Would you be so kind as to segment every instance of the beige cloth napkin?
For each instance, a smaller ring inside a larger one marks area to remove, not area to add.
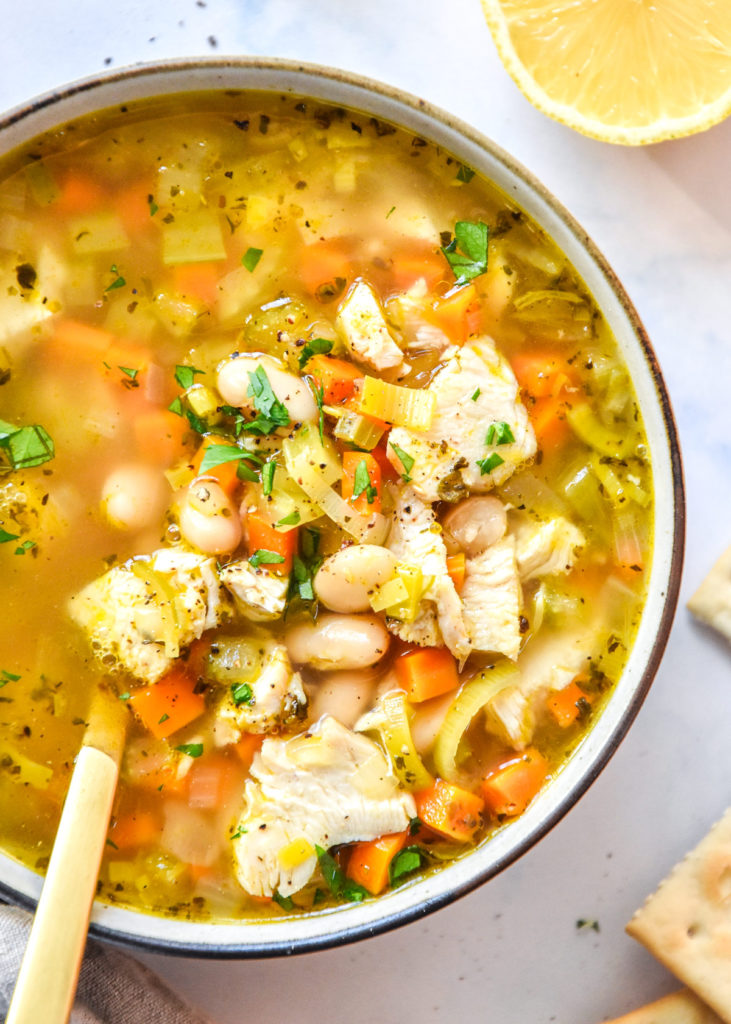
[[[183,1003],[156,975],[134,959],[115,949],[90,940],[87,944],[74,1008],[69,1024],[214,1024],[210,1020]],[[5,1018],[30,929],[31,915],[15,907],[0,905],[0,1018]]]

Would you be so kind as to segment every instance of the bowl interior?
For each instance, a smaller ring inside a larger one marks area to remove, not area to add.
[[[91,933],[140,948],[219,957],[258,957],[308,951],[371,935],[426,914],[492,877],[518,857],[551,828],[589,786],[615,750],[639,708],[657,668],[667,638],[677,598],[683,550],[684,506],[680,457],[671,410],[655,356],[632,305],[601,255],[569,214],[525,169],[476,131],[422,101],[377,83],[336,71],[283,61],[210,59],[142,66],[84,81],[11,112],[0,125],[0,149],[4,154],[39,134],[83,114],[153,96],[217,89],[271,91],[305,96],[353,108],[396,123],[439,144],[492,181],[525,210],[563,250],[592,293],[618,343],[634,383],[651,450],[655,495],[654,546],[646,604],[629,661],[604,712],[555,780],[518,820],[470,854],[416,883],[404,886],[375,900],[300,918],[260,923],[202,923],[155,916],[95,903]],[[41,878],[8,857],[0,857],[0,886],[12,898],[32,905],[40,893]]]

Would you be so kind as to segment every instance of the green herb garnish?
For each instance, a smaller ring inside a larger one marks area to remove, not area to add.
[[[423,852],[419,846],[409,846],[400,851],[393,860],[390,865],[389,870],[390,881],[393,883],[399,878],[416,870],[421,866],[423,857]]]
[[[203,753],[203,745],[202,741],[197,743],[186,743],[177,746],[173,749],[193,758],[199,758]]]
[[[21,675],[12,673],[4,669],[0,671],[0,689],[6,685],[10,682],[14,682],[20,680]]]
[[[285,516],[276,523],[276,527],[285,526],[296,526],[300,521],[301,516],[298,510],[294,509],[292,512]]]
[[[205,371],[192,366],[180,364],[175,367],[175,380],[184,391],[193,385],[196,375],[205,375]]]
[[[119,365],[118,369],[122,371],[122,373],[132,381],[136,381],[136,379],[139,373],[139,369],[127,367]]]
[[[498,453],[494,452],[476,463],[480,469],[482,476],[490,473],[499,466],[503,464],[505,460],[501,457]]]
[[[372,504],[377,496],[377,489],[372,485],[367,466],[366,460],[364,459],[357,464],[354,475],[353,490],[352,499],[356,499],[365,491],[368,504]]]
[[[477,401],[481,393],[481,389],[478,387],[472,395],[471,398],[472,402]]]
[[[19,535],[11,534],[0,527],[0,544],[10,542],[18,539]]]
[[[257,457],[248,452],[233,445],[221,444],[210,444],[205,451],[201,463],[199,474],[203,475],[218,466],[226,463],[249,459],[253,461],[258,461]],[[255,475],[254,479],[259,479]]]
[[[347,878],[337,865],[333,857],[322,847],[316,845],[316,851],[321,872],[330,892],[337,898],[350,902],[362,902],[368,894],[366,890],[361,886]]]
[[[487,432],[486,441],[486,445],[502,445],[515,442],[515,438],[511,429],[508,423],[504,421],[499,421],[490,425]]]
[[[301,555],[295,555],[293,559],[293,568],[289,587],[288,600],[297,595],[303,601],[314,601],[315,597],[313,585],[313,579],[323,561],[319,555],[320,537],[319,531],[313,528],[305,528],[302,532],[300,541]]]
[[[37,546],[35,541],[30,540],[26,540],[17,547],[14,552],[15,555],[23,555]]]
[[[266,564],[280,564],[285,562],[284,555],[264,549],[258,549],[249,557],[249,562],[255,569],[261,565]]]
[[[466,165],[461,164],[456,175],[456,179],[461,182],[466,183],[470,182],[475,175],[475,171]]]
[[[324,444],[324,384],[313,382],[313,391],[319,415],[318,420],[318,427],[321,444]]]
[[[131,696],[130,692],[125,692],[121,694],[120,694],[118,699],[123,700],[129,700]]]
[[[239,826],[235,832],[230,837],[232,841],[239,838],[243,835],[247,834],[248,829]]]
[[[164,713],[161,717],[158,722],[158,724],[161,724],[168,720],[170,716],[166,713]]]
[[[402,464],[404,471],[402,478],[405,482],[409,482],[411,479],[410,473],[414,465],[415,459],[402,449],[395,444],[391,444],[391,447]]]
[[[247,392],[248,396],[253,398],[255,408],[258,414],[255,420],[244,424],[242,429],[263,435],[271,433],[275,428],[288,426],[290,422],[289,414],[285,406],[277,398],[272,388],[266,372],[262,366],[258,366],[256,370],[248,373],[250,382]]]
[[[276,463],[273,461],[269,461],[264,464],[261,471],[261,476],[263,495],[267,496],[271,494],[273,487],[274,478],[276,470]]]
[[[488,253],[488,240],[489,232],[488,227],[484,222],[458,221],[455,226],[455,236],[449,244],[441,249],[450,266],[455,274],[457,285],[462,285],[485,273],[487,269]]]
[[[386,219],[388,219],[396,209],[395,205],[390,208],[390,209],[386,215]]]
[[[275,891],[273,894],[272,899],[283,909],[288,911],[294,909],[294,904],[291,897],[282,896],[279,892]]]
[[[112,264],[109,271],[116,276],[112,282],[104,291],[107,292],[122,287],[126,284],[126,280],[120,273],[116,264]]]
[[[302,369],[313,355],[329,353],[333,347],[333,342],[323,338],[317,337],[307,341],[301,351],[298,360],[300,369]]]
[[[155,215],[159,208],[158,204],[154,200],[152,193],[147,196],[147,200],[149,207],[151,216]]]
[[[260,260],[263,254],[263,250],[253,247],[249,247],[246,252],[242,257],[242,263],[244,266],[250,273],[254,271]]]
[[[254,697],[252,689],[249,683],[235,683],[231,685],[232,700],[237,707],[243,704],[251,705],[254,701]]]
[[[44,428],[39,425],[27,426],[19,428],[0,421],[0,449],[4,450],[13,470],[24,469],[40,465],[53,459],[55,454],[55,449],[52,439]]]

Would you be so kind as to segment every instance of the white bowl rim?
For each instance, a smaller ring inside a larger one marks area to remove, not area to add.
[[[259,958],[311,952],[376,935],[424,916],[492,879],[541,839],[583,795],[612,756],[638,712],[661,661],[677,604],[684,552],[685,500],[679,441],[670,402],[653,348],[628,296],[597,247],[565,208],[534,176],[486,136],[441,109],[402,90],[350,72],[287,59],[236,56],[162,60],[102,72],[46,93],[10,111],[0,121],[0,156],[55,125],[141,97],[222,89],[290,94],[348,108],[391,121],[435,141],[493,180],[507,193],[520,190],[518,202],[560,246],[584,279],[590,270],[597,278],[586,283],[614,332],[631,372],[649,436],[652,425],[656,439],[651,445],[655,492],[655,540],[647,606],[626,668],[606,708],[559,776],[522,816],[474,852],[431,875],[372,901],[294,918],[262,922],[192,922],[95,902],[89,932],[112,943],[151,952],[214,958]],[[13,901],[33,908],[43,885],[41,877],[5,854],[0,854],[0,894]],[[131,94],[111,100],[111,91],[119,87]],[[110,92],[110,102],[92,102],[97,95]],[[190,84],[194,76],[211,79],[208,84]],[[662,476],[662,502],[658,501],[658,476]],[[236,84],[237,75],[248,81]]]

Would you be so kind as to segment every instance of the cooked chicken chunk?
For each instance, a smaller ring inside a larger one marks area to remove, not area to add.
[[[400,473],[403,468],[394,449],[401,448],[415,460],[410,472],[415,490],[424,501],[455,500],[470,491],[484,492],[504,482],[518,467],[536,453],[535,436],[526,411],[518,396],[518,385],[509,364],[496,350],[491,340],[484,339],[446,350],[444,365],[427,388],[436,398],[435,414],[427,431],[395,427],[389,435],[388,456]],[[488,431],[493,424],[507,424],[514,442],[487,445]],[[484,473],[484,460],[492,455],[500,459],[494,468]]]
[[[218,573],[219,580],[233,595],[236,607],[240,614],[253,621],[265,621],[280,618],[284,611],[289,582],[289,577],[278,576],[263,567],[253,567],[246,559],[229,563],[221,568]]]
[[[388,305],[389,314],[392,312],[404,334],[405,345],[408,350],[435,350],[442,352],[450,347],[451,342],[441,329],[425,318],[429,307],[429,298],[425,278],[419,278],[406,292],[393,298]]]
[[[560,516],[543,523],[539,523],[527,517],[516,518],[511,525],[511,532],[516,542],[516,559],[520,576],[523,581],[539,577],[570,572],[578,554],[586,544],[584,534],[566,518]]]
[[[134,559],[112,569],[71,598],[69,609],[72,619],[87,632],[94,652],[107,669],[123,669],[145,683],[154,683],[164,674],[185,647],[221,621],[229,613],[228,605],[216,579],[214,559],[178,549],[160,549],[148,557]]]
[[[394,619],[388,621],[389,629],[402,639],[425,646],[435,646],[443,641],[458,659],[465,659],[471,650],[462,614],[462,607],[453,582],[447,571],[447,553],[433,509],[423,502],[412,487],[406,486],[399,491],[393,513],[393,521],[387,545],[399,562],[418,567],[428,583],[422,597],[422,603],[415,621],[410,623]]]
[[[399,366],[403,360],[403,354],[390,331],[378,301],[370,286],[361,281],[354,286],[339,308],[335,323],[342,334],[351,353],[356,359],[369,365],[378,370],[383,370]]]
[[[465,580],[461,593],[464,620],[472,648],[476,651],[502,653],[514,661],[518,656],[521,640],[519,616],[522,604],[522,593],[515,558],[515,540],[511,537],[505,537],[486,549],[482,554],[466,560]]]
[[[289,740],[266,738],[251,767],[252,779],[245,784],[245,807],[234,842],[235,868],[240,884],[249,893],[256,896],[289,895],[301,889],[311,878],[317,866],[316,845],[326,849],[337,844],[377,838],[384,834],[403,831],[416,813],[412,794],[401,792],[384,754],[374,742],[345,728],[330,716],[325,716],[313,731]]]
[[[273,641],[262,641],[257,652],[259,656],[255,664],[242,666],[240,682],[229,683],[217,710],[217,716],[222,722],[230,725],[240,739],[241,732],[260,733],[278,732],[289,725],[300,721],[306,716],[307,698],[303,688],[301,676],[293,670],[286,647]]]

